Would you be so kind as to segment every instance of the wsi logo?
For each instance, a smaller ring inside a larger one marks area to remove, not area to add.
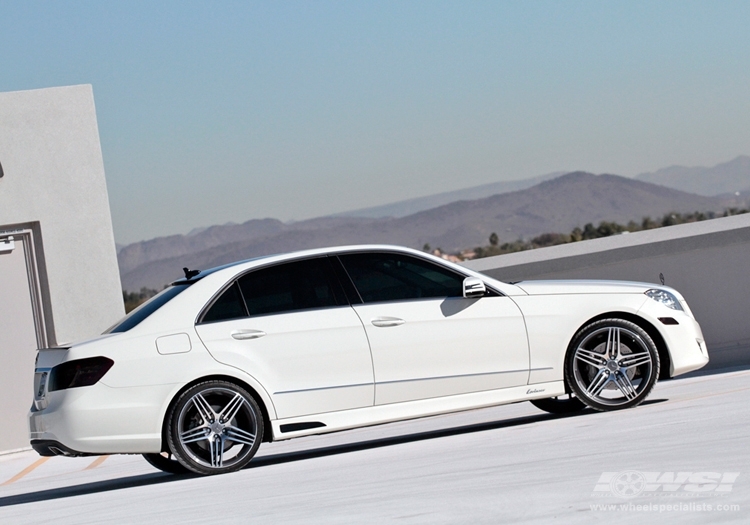
[[[594,488],[595,493],[609,493],[622,498],[633,498],[642,494],[651,496],[662,495],[676,495],[680,493],[684,495],[694,495],[711,492],[720,493],[731,492],[734,481],[738,478],[740,472],[644,472],[632,470],[617,472],[603,472]]]

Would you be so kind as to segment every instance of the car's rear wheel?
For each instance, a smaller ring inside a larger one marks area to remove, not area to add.
[[[562,414],[578,412],[586,408],[586,404],[585,404],[572,394],[568,394],[556,397],[540,399],[530,400],[531,403],[538,408],[544,411],[555,414]]]
[[[608,411],[632,407],[641,403],[651,392],[658,377],[660,364],[657,348],[650,336],[636,324],[620,319],[606,319],[591,323],[580,330],[574,338],[566,358],[566,381],[578,399],[590,407],[602,411]]]
[[[220,474],[239,470],[248,464],[257,451],[263,436],[263,420],[260,409],[252,396],[242,387],[226,381],[212,380],[195,385],[184,392],[178,399],[170,412],[167,434],[170,448],[176,458],[184,467],[193,472],[204,475]]]
[[[143,454],[145,460],[154,467],[164,472],[172,474],[184,474],[190,472],[178,461],[174,457],[171,453],[163,453],[159,454],[153,453]]]

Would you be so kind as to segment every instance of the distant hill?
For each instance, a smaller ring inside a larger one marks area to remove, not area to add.
[[[388,243],[420,248],[426,243],[450,251],[486,244],[490,233],[497,232],[500,243],[550,232],[567,232],[588,222],[640,220],[644,216],[659,217],[668,212],[717,211],[736,204],[736,200],[701,196],[615,175],[595,175],[583,172],[573,172],[523,190],[477,199],[458,201],[399,218],[327,217],[287,224],[271,219],[252,221],[239,225],[215,226],[188,236],[176,235],[128,245],[119,251],[122,285],[125,290],[134,291],[143,287],[158,288],[179,277],[183,266],[203,269],[256,256],[317,247],[367,243]]]
[[[194,230],[186,235],[175,235],[129,244],[118,249],[118,260],[121,276],[144,264],[154,261],[171,257],[180,256],[238,241],[247,241],[260,237],[277,233],[284,229],[284,225],[281,221],[274,219],[249,220],[241,225],[231,224]]]
[[[636,179],[705,196],[714,196],[739,192],[750,190],[750,156],[742,155],[728,162],[711,167],[693,167],[673,166],[661,169],[651,173],[641,173]]]
[[[503,181],[447,192],[400,201],[393,203],[335,214],[334,217],[349,217],[382,218],[389,217],[398,218],[403,217],[457,201],[478,199],[494,195],[526,189],[546,180],[561,176],[566,172],[561,171],[522,180]]]

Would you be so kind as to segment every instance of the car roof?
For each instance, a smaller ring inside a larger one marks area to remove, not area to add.
[[[233,262],[204,270],[200,270],[196,274],[178,279],[172,282],[171,285],[180,285],[191,284],[200,280],[207,276],[219,271],[255,262],[266,261],[281,262],[306,257],[345,253],[349,252],[372,251],[396,251],[402,253],[424,257],[430,259],[434,259],[434,257],[420,251],[405,247],[392,245],[353,245],[310,249],[278,254],[268,255]]]

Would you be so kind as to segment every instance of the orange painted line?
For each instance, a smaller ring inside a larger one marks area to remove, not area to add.
[[[25,476],[50,459],[50,457],[41,457],[41,458],[5,482],[1,486],[12,484]]]
[[[88,470],[93,469],[97,467],[103,463],[109,456],[108,455],[104,455],[97,458],[89,465],[83,470]]]

